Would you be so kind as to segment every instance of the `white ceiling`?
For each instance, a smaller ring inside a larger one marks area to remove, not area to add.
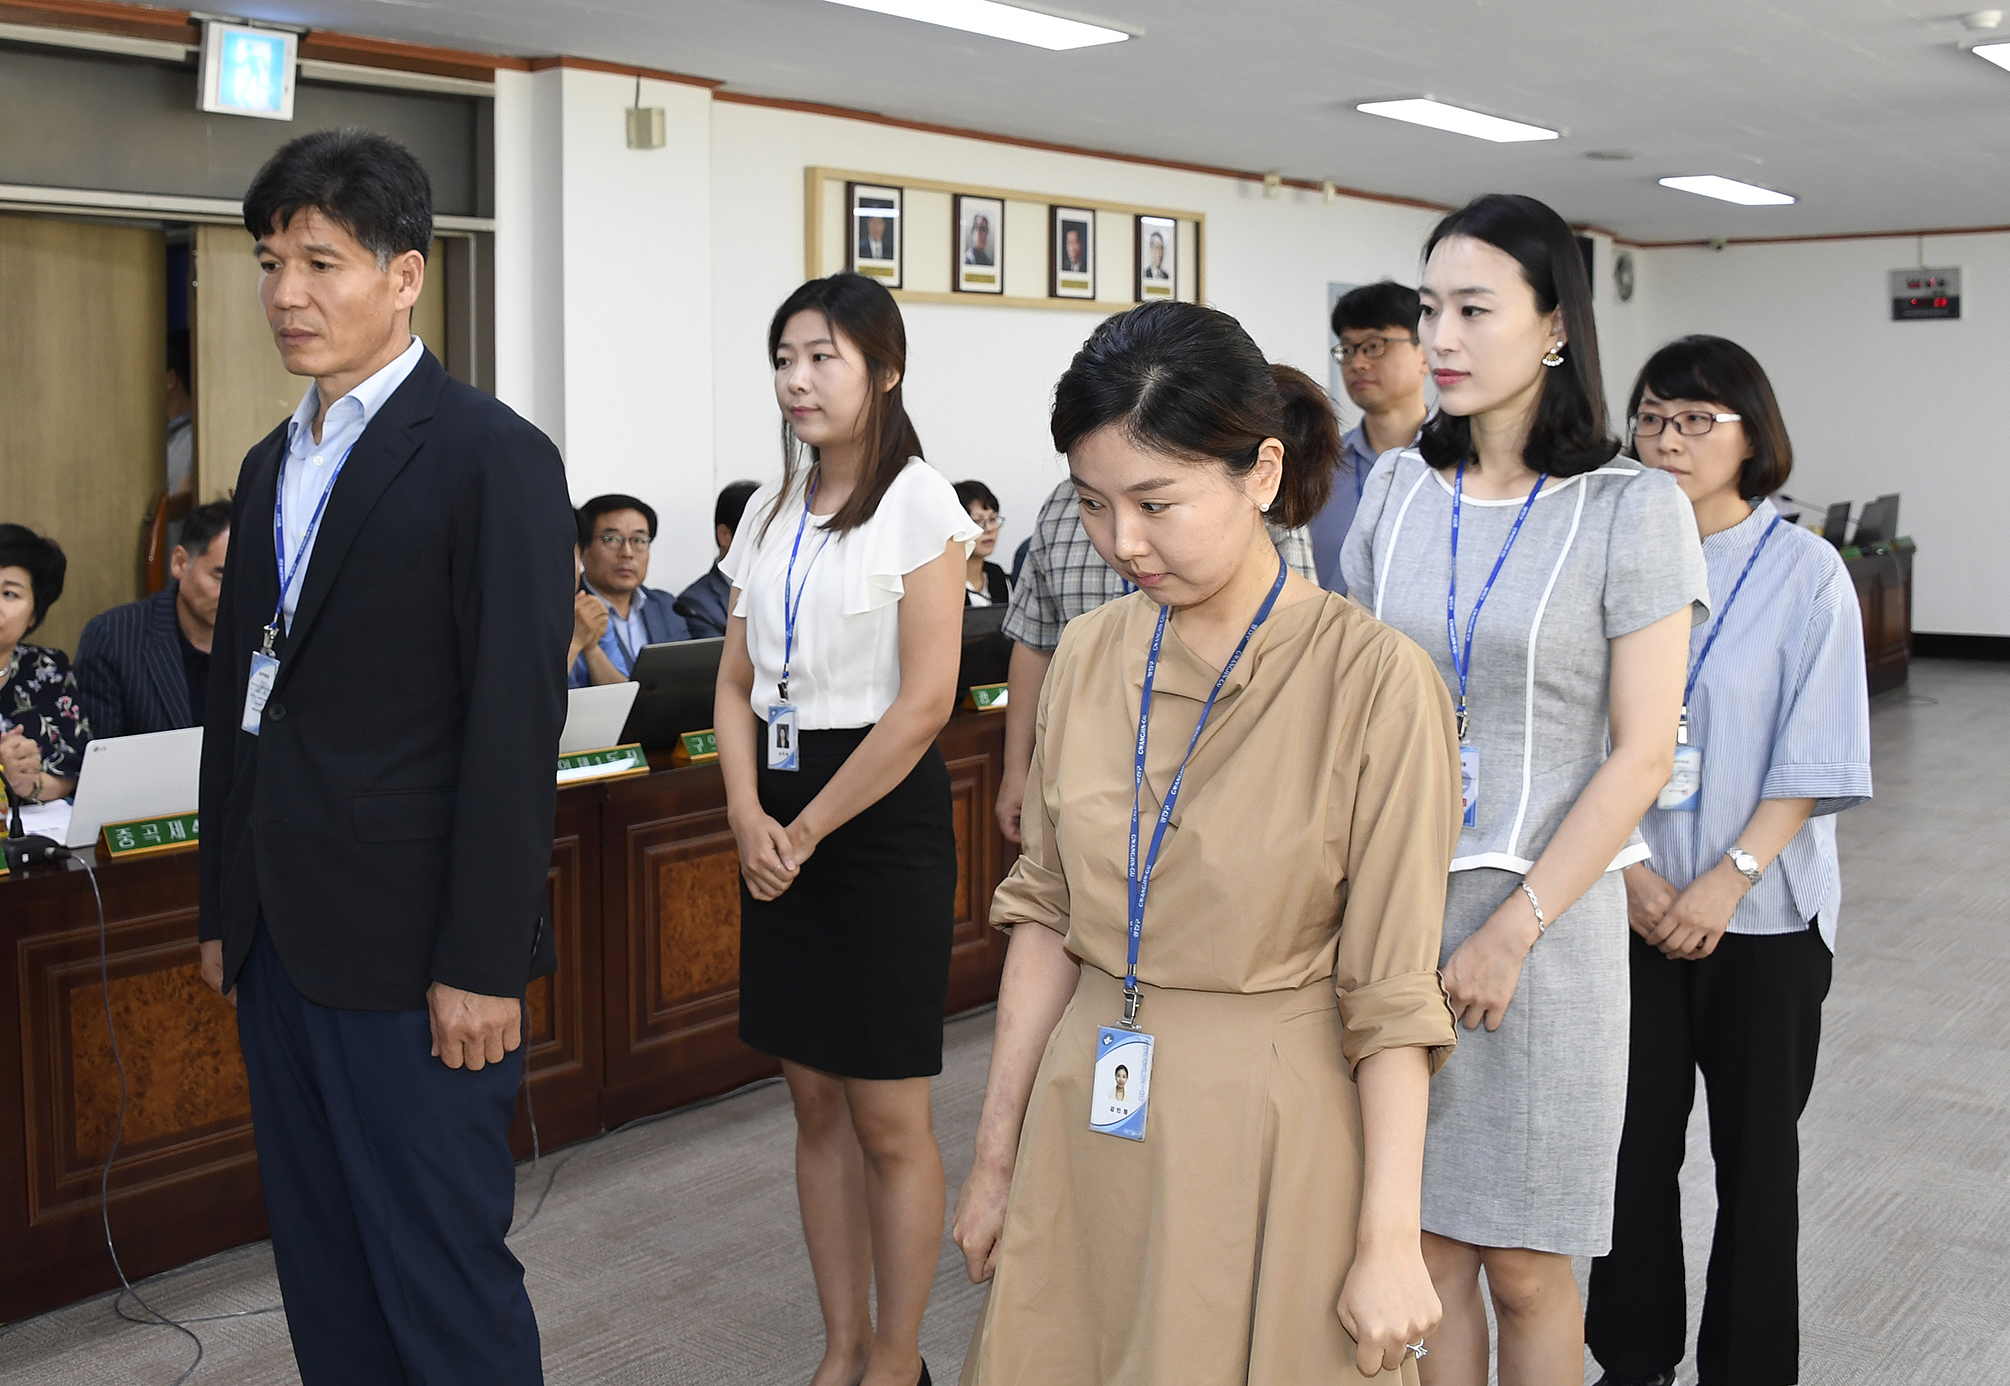
[[[1451,205],[1493,190],[1526,192],[1550,202],[1569,219],[1644,241],[2010,224],[2010,75],[1963,51],[1959,14],[1891,0],[1619,0],[1072,0],[1071,12],[1144,32],[1131,42],[1058,54],[811,0],[238,0],[251,15],[412,41],[524,55],[565,53],[722,79],[734,91],[841,105],[984,131],[1317,180]],[[1421,94],[1565,131],[1558,141],[1501,146],[1358,114],[1354,102]],[[1658,187],[1659,176],[1710,172],[1775,187],[1801,199],[1791,208],[1741,208]],[[1626,162],[1591,160],[1590,150],[1635,150]]]

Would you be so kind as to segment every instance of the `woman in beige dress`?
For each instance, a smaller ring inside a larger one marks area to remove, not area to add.
[[[1012,929],[974,1168],[958,1201],[953,1232],[974,1280],[993,1282],[962,1378],[966,1386],[1312,1386],[1388,1377],[1415,1383],[1415,1355],[1440,1314],[1420,1253],[1419,1197],[1428,1079],[1454,1045],[1454,1025],[1435,972],[1446,880],[1461,808],[1451,702],[1425,653],[1354,605],[1284,571],[1263,519],[1299,525],[1323,504],[1340,444],[1322,391],[1299,371],[1269,366],[1233,318],[1189,303],[1152,303],[1105,322],[1058,384],[1052,429],[1078,489],[1084,526],[1103,558],[1142,590],[1069,623],[1043,689],[1018,862],[992,903],[992,922]],[[1135,1026],[1152,1037],[1151,1067],[1097,1075],[1098,1046],[1125,1041],[1132,874],[1146,886],[1136,966]],[[1143,1100],[1130,1140],[1090,1129]],[[1145,736],[1139,718],[1155,642]]]

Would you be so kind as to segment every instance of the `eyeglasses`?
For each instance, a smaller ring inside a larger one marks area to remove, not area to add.
[[[624,547],[636,553],[647,553],[651,545],[650,536],[625,536],[611,532],[596,535],[596,542],[605,549],[612,551]]]
[[[986,531],[996,531],[1002,527],[1005,517],[1000,514],[993,514],[987,518],[976,516],[971,517]]]
[[[1653,437],[1661,434],[1668,423],[1673,422],[1679,434],[1692,437],[1702,436],[1711,432],[1716,423],[1741,421],[1741,414],[1728,412],[1714,413],[1698,411],[1687,411],[1671,416],[1666,416],[1645,412],[1637,414],[1632,421],[1635,437]]]
[[[1406,336],[1382,336],[1366,339],[1357,343],[1343,343],[1332,348],[1331,355],[1338,362],[1344,365],[1357,354],[1371,361],[1382,357],[1390,344],[1405,342],[1415,344],[1418,340],[1414,335]]]

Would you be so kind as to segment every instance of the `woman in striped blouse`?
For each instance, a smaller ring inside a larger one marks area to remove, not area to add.
[[[1686,1306],[1678,1180],[1697,1067],[1708,1089],[1719,1208],[1697,1349],[1700,1385],[1784,1386],[1798,1380],[1797,1123],[1811,1090],[1841,894],[1834,814],[1870,798],[1868,709],[1860,611],[1837,550],[1779,515],[1765,497],[1786,483],[1791,448],[1770,383],[1750,353],[1722,337],[1690,336],[1664,346],[1646,364],[1630,395],[1634,450],[1640,460],[1673,474],[1693,505],[1709,572],[1711,620],[1693,631],[1675,776],[1640,826],[1653,858],[1625,868],[1631,940],[1632,1040],[1611,1252],[1593,1265],[1586,1338],[1612,1386],[1670,1384],[1685,1353]]]

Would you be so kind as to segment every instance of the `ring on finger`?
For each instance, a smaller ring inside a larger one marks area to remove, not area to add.
[[[1420,1360],[1429,1354],[1422,1339],[1413,1344],[1405,1344],[1405,1350],[1411,1353]]]

